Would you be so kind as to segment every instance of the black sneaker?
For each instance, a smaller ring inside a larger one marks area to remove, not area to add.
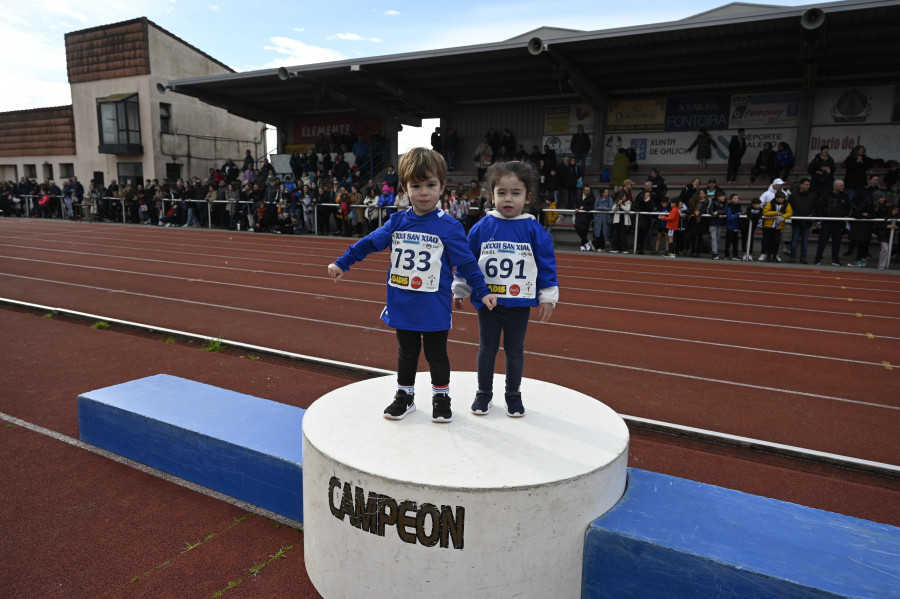
[[[451,398],[446,394],[437,394],[433,396],[432,403],[432,422],[447,423],[452,422]]]
[[[398,390],[395,395],[394,401],[385,409],[383,414],[385,418],[395,420],[401,420],[408,414],[415,411],[414,397],[403,390]]]
[[[511,417],[525,417],[525,412],[521,397],[521,393],[507,393],[505,397],[507,408],[507,415]]]
[[[475,399],[472,405],[471,410],[472,413],[478,415],[487,415],[492,404],[492,394],[479,391],[476,394]]]

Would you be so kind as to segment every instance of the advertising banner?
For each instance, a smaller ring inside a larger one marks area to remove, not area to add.
[[[895,99],[895,86],[860,86],[851,88],[829,88],[817,90],[813,111],[813,125],[854,125],[891,122]]]
[[[678,98],[669,98],[667,102],[665,120],[665,131],[697,131],[702,128],[709,130],[727,129],[730,106],[730,95],[717,96],[692,97]]]
[[[610,166],[619,147],[634,147],[639,161],[648,165],[664,165],[697,164],[696,149],[687,151],[697,136],[696,132],[650,132],[616,133],[607,134],[604,141],[604,164]],[[772,143],[775,148],[780,141],[786,142],[793,148],[796,141],[797,129],[758,129],[746,131],[747,150],[742,163],[746,165],[753,164],[759,151],[767,141]],[[713,149],[708,164],[726,164],[728,155],[728,144],[735,131],[717,131],[711,133],[717,147]]]
[[[383,123],[381,119],[369,116],[349,116],[345,117],[331,117],[315,119],[293,120],[291,144],[314,144],[321,133],[328,139],[333,134],[352,137],[355,142],[356,135],[361,135],[367,140],[372,133],[383,130]]]
[[[661,131],[665,129],[666,102],[664,98],[610,101],[608,105],[607,131]]]
[[[729,128],[733,129],[744,128],[785,127],[798,127],[799,115],[800,94],[792,91],[782,93],[752,94],[736,94],[731,97],[730,110]]]
[[[557,160],[561,162],[562,158],[572,155],[570,147],[572,136],[570,133],[569,135],[546,135],[542,137],[541,150],[545,144],[557,153]],[[586,158],[586,166],[592,166],[592,157],[589,153]],[[594,143],[593,134],[591,141]]]
[[[879,126],[852,126],[812,127],[809,146],[806,156],[807,165],[819,151],[821,146],[826,145],[830,147],[830,154],[838,165],[846,158],[854,147],[860,144],[866,147],[866,154],[874,159],[893,160],[900,160],[900,125],[883,125]],[[801,152],[797,152],[799,165],[799,159]]]
[[[554,105],[545,107],[545,113],[544,134],[550,135],[576,134],[578,125],[583,125],[585,133],[593,133],[594,116],[592,108],[586,104],[577,104],[575,105]]]

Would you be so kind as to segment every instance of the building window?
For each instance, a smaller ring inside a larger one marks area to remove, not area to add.
[[[182,165],[177,163],[166,163],[166,179],[170,182],[176,182],[182,175]]]
[[[53,165],[49,163],[45,163],[41,166],[43,166],[43,181],[50,181],[54,180],[53,172]]]
[[[63,178],[70,178],[74,177],[74,165],[71,163],[59,163],[60,177]]]
[[[160,132],[166,134],[171,133],[170,125],[171,113],[171,104],[164,103],[160,103]]]
[[[120,186],[130,185],[134,186],[139,183],[144,184],[143,171],[143,164],[139,162],[119,162],[117,165],[117,180]]]
[[[37,170],[36,165],[32,164],[24,164],[23,166],[24,176],[29,179],[37,179]]]
[[[97,108],[100,144],[99,153],[128,154],[139,154],[143,153],[141,138],[138,94],[117,94],[97,99]]]

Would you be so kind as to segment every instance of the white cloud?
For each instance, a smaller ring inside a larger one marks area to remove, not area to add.
[[[304,32],[307,30],[304,28],[295,27],[291,30],[298,32]]]
[[[340,33],[327,37],[328,40],[337,39],[353,41],[361,41],[365,39],[361,36],[357,34],[351,33]]]
[[[383,14],[389,16],[397,16],[401,14],[401,13],[395,10],[388,10],[383,13]]]
[[[69,17],[86,24],[89,20],[89,16],[84,11],[78,10],[71,6],[71,3],[61,0],[41,0],[38,4],[38,11],[43,16],[51,15],[56,18],[63,17]]]
[[[378,38],[366,38],[357,34],[353,33],[339,33],[327,37],[326,39],[331,40],[338,39],[348,41],[366,41],[376,43],[382,43],[384,39]]]
[[[274,37],[270,39],[271,45],[264,46],[264,50],[272,51],[282,55],[265,65],[266,68],[275,68],[283,66],[287,66],[344,60],[348,57],[335,50],[306,44],[298,40],[285,37]]]
[[[214,5],[209,5],[209,7],[208,8],[213,11],[217,11],[221,8],[217,5],[213,4]]]
[[[72,103],[70,87],[67,81],[35,81],[31,75],[6,75],[4,79],[4,86],[8,89],[13,89],[17,90],[15,94],[0,94],[0,112],[68,105]]]

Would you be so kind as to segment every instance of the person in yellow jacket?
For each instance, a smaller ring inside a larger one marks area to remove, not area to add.
[[[781,262],[778,252],[781,244],[781,235],[787,219],[791,218],[793,211],[784,191],[777,191],[773,199],[764,206],[762,214],[763,238],[763,252],[766,256],[768,262]]]
[[[558,214],[556,211],[558,206],[556,200],[552,195],[548,195],[544,203],[544,209],[542,212],[544,226],[548,233],[551,232],[553,227],[556,223],[558,218]]]

